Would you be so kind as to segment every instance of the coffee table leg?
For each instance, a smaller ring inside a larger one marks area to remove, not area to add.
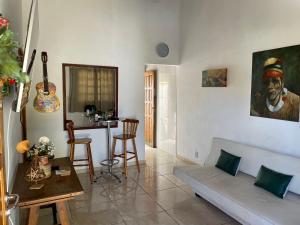
[[[38,224],[39,212],[40,207],[38,206],[32,206],[34,207],[30,207],[29,212],[28,225],[36,225]]]
[[[57,202],[56,204],[57,206],[57,210],[59,214],[61,225],[70,225],[69,217],[68,216],[68,212],[66,206],[66,201],[61,201],[63,202]]]

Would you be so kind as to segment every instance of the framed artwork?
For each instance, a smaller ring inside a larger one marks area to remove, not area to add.
[[[202,87],[226,87],[227,85],[227,68],[221,68],[223,69],[218,69],[206,70],[202,72]]]
[[[300,45],[286,47],[263,51],[253,53],[252,72],[251,104],[250,115],[253,116],[290,121],[299,122],[300,78]]]

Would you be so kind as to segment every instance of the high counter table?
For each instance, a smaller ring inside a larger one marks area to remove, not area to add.
[[[100,162],[100,165],[107,167],[107,171],[102,171],[101,174],[105,174],[111,177],[112,177],[116,178],[120,183],[121,181],[121,180],[117,175],[113,173],[113,166],[118,164],[119,162],[119,160],[118,159],[114,159],[112,158],[111,141],[111,133],[110,128],[111,130],[111,124],[116,122],[120,119],[118,118],[113,118],[106,120],[102,120],[103,123],[104,121],[107,125],[107,159],[104,160]],[[97,179],[101,177],[101,176],[96,178],[95,182],[97,182]]]

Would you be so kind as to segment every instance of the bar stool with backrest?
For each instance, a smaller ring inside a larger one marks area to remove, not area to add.
[[[91,148],[90,143],[91,145],[92,139],[90,138],[75,138],[74,131],[74,125],[73,121],[67,119],[66,126],[68,133],[69,139],[67,142],[69,146],[70,144],[70,160],[73,162],[74,167],[88,166],[89,170],[90,179],[91,183],[93,182],[94,170],[92,156]],[[83,159],[74,159],[75,147],[75,145],[79,145],[77,144],[82,144],[86,145],[86,148],[87,158]],[[84,162],[84,161],[88,163],[86,163],[74,164],[74,162]]]
[[[112,158],[117,157],[123,158],[124,160],[124,173],[126,178],[128,175],[127,161],[132,159],[135,158],[136,160],[136,164],[138,172],[140,172],[140,168],[138,158],[135,139],[136,137],[137,128],[139,123],[139,120],[133,119],[125,119],[121,122],[123,122],[123,132],[122,134],[113,136],[112,154]],[[116,154],[115,151],[117,140],[121,140],[122,142],[122,151],[120,154]],[[127,140],[132,140],[133,150],[134,151],[128,151],[127,146]],[[127,157],[129,153],[130,157]]]

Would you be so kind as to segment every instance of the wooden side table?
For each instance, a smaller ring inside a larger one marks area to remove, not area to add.
[[[63,225],[70,225],[70,223],[66,206],[67,201],[71,200],[75,196],[83,194],[83,189],[76,173],[70,159],[66,157],[67,158],[59,158],[51,160],[52,166],[65,167],[67,166],[71,168],[71,172],[70,176],[56,176],[53,170],[51,177],[40,182],[44,184],[44,187],[39,190],[30,190],[29,187],[33,184],[28,182],[24,179],[26,170],[29,168],[30,164],[29,162],[22,163],[18,165],[18,167],[12,193],[18,194],[20,198],[18,206],[22,209],[23,208],[29,208],[29,214],[28,225],[37,225],[38,221],[39,213],[40,206],[48,205],[54,203],[56,204],[61,223]]]

